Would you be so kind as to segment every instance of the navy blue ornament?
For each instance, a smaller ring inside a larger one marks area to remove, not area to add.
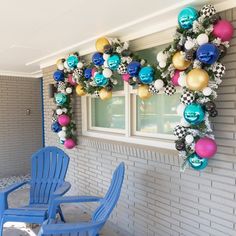
[[[136,61],[133,61],[128,65],[127,70],[128,74],[131,76],[137,76],[141,67],[141,64],[140,63]]]
[[[57,122],[53,122],[51,126],[51,130],[56,133],[57,133],[62,130],[62,129],[61,125]]]
[[[202,170],[207,167],[208,163],[208,159],[199,157],[196,153],[191,154],[188,158],[188,162],[193,169],[198,170]]]
[[[55,81],[59,82],[60,81],[64,81],[64,72],[60,70],[58,70],[54,72],[53,77]]]
[[[203,108],[200,104],[194,103],[187,105],[184,111],[184,117],[187,122],[193,125],[197,125],[201,123],[204,119],[205,115],[205,112]]]
[[[117,70],[121,62],[121,59],[119,55],[115,54],[115,55],[110,56],[107,61],[108,67],[112,70]]]
[[[193,24],[194,21],[197,20],[198,16],[198,14],[197,10],[191,7],[187,7],[183,9],[182,9],[178,16],[178,22],[181,28],[185,29],[189,29],[192,28]]]
[[[84,76],[86,79],[90,79],[92,76],[92,68],[87,68],[86,70],[85,68],[84,75]]]
[[[203,63],[206,64],[210,65],[214,63],[218,60],[220,53],[219,49],[214,44],[210,43],[207,43],[200,46],[197,51],[197,59]]]
[[[107,85],[108,81],[108,78],[104,77],[102,73],[96,73],[95,78],[94,76],[94,80],[98,87],[99,86],[103,86]]]
[[[92,59],[93,63],[97,66],[102,66],[104,62],[103,55],[102,53],[97,52],[93,54]]]
[[[141,70],[139,72],[139,77],[140,81],[144,84],[149,84],[153,81],[154,77],[154,69],[152,67],[148,66],[141,68]]]

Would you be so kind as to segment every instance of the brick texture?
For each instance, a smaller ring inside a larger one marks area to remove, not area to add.
[[[79,143],[78,147],[66,152],[71,156],[68,178],[72,185],[72,194],[88,194],[103,195],[106,191],[110,181],[112,172],[118,163],[122,161],[126,162],[126,174],[122,194],[119,202],[110,219],[111,233],[105,234],[110,236],[117,235],[154,236],[179,235],[192,236],[217,236],[236,235],[236,187],[235,183],[236,177],[236,92],[236,35],[234,35],[228,54],[224,60],[228,70],[219,89],[219,95],[217,101],[219,116],[213,120],[214,128],[219,149],[217,155],[211,160],[208,168],[203,172],[198,172],[188,169],[184,173],[180,173],[177,154],[167,150],[160,150],[147,147],[103,140],[81,136],[81,113],[80,98],[74,98],[74,110],[78,128]],[[48,99],[48,84],[53,82],[52,74],[56,67],[49,67],[44,70],[45,127],[46,137],[46,144],[62,146],[58,144],[56,135],[50,131],[51,117],[51,111],[54,106],[52,99]],[[232,21],[236,29],[236,8],[220,14],[225,18]],[[89,209],[95,206],[88,205]]]
[[[1,103],[0,110],[0,163],[1,161],[0,170],[0,178],[8,176],[25,174],[29,172],[30,157],[33,152],[42,146],[42,125],[40,83],[40,79],[4,76],[0,76],[0,99]],[[31,114],[27,116],[26,112],[27,108],[31,110]]]

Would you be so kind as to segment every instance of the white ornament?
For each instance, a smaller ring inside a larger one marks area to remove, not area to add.
[[[145,64],[145,60],[143,58],[140,63],[142,66]]]
[[[177,110],[176,110],[178,115],[181,116],[183,116],[184,111],[186,107],[185,105],[181,103],[181,104],[178,105]]]
[[[205,87],[202,91],[203,95],[206,96],[210,96],[212,93],[212,89],[209,87]]]
[[[198,35],[197,40],[196,38],[198,45],[201,45],[209,42],[209,38],[207,34],[201,33],[203,34]]]
[[[164,82],[160,79],[156,80],[154,83],[154,87],[158,90],[162,89],[164,86]]]
[[[184,117],[182,117],[180,122],[180,126],[181,125],[185,127],[190,127],[191,124],[186,121]],[[182,114],[183,116],[183,111]]]
[[[83,64],[82,62],[78,62],[77,67],[77,68],[82,69],[84,65]]]
[[[68,109],[67,111],[67,108],[63,108],[62,111],[65,113],[67,113]]]
[[[61,115],[63,113],[62,109],[57,109],[56,112],[57,115]]]
[[[162,61],[166,61],[168,57],[169,56],[165,53],[161,51],[161,52],[158,53],[156,58],[158,62]]]
[[[61,137],[60,140],[61,141],[65,141],[67,139],[65,137]]]
[[[72,92],[72,88],[71,87],[67,87],[66,89],[66,93],[69,94],[73,93]]]
[[[186,87],[187,85],[186,80],[186,76],[180,76],[178,79],[178,84],[182,87]]]
[[[64,66],[63,63],[59,63],[57,66],[58,70],[64,70]]]
[[[186,143],[189,144],[193,143],[194,139],[195,138],[191,135],[187,135],[185,138]]]
[[[103,64],[104,68],[108,68],[108,66],[109,68],[108,63],[106,59]],[[94,76],[95,76],[95,75],[94,74]]]
[[[104,52],[103,57],[103,58],[105,61],[109,59],[108,58],[110,57],[110,54],[105,54]]]
[[[184,45],[185,49],[187,50],[191,50],[195,45],[193,41],[191,40],[187,40]]]
[[[105,68],[102,73],[104,77],[109,78],[111,77],[113,73],[112,72],[109,68]]]
[[[67,63],[67,61],[64,62],[64,66],[66,69],[70,69]]]
[[[66,132],[62,130],[63,131],[59,131],[58,134],[58,136],[61,138],[65,138],[66,136]]]
[[[166,61],[159,61],[159,64],[160,68],[165,68],[166,66]]]
[[[62,129],[64,131],[68,130],[67,129],[67,127],[63,126]]]

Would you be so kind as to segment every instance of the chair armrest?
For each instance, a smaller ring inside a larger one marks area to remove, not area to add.
[[[92,202],[98,202],[102,200],[103,198],[95,196],[66,196],[62,197],[58,197],[54,199],[50,205],[49,214],[49,218],[51,219],[55,219],[57,210],[60,205],[60,204],[65,203],[75,203]]]
[[[55,197],[63,196],[66,192],[68,192],[71,187],[71,184],[68,182],[64,182],[60,187],[56,189],[56,190],[52,195],[54,200]]]
[[[23,182],[16,183],[11,185],[0,191],[0,219],[2,215],[5,210],[8,209],[8,203],[7,199],[9,194],[14,191],[16,190],[24,185],[29,183],[29,181],[21,181]]]
[[[53,235],[58,235],[65,234],[74,233],[91,232],[92,230],[93,234],[91,235],[97,235],[97,234],[104,224],[106,222],[102,221],[99,221],[99,222],[92,223],[94,222],[89,222],[77,224],[65,223],[67,224],[43,224],[40,231],[40,236]]]

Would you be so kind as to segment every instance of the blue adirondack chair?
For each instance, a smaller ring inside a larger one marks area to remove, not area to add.
[[[32,180],[14,184],[0,192],[0,236],[2,236],[3,228],[3,224],[6,222],[23,222],[41,224],[48,218],[48,208],[53,199],[60,196],[64,195],[70,188],[70,184],[67,182],[65,182],[65,177],[68,167],[69,161],[69,157],[60,149],[56,147],[47,147],[39,150],[39,151],[32,155],[32,160],[31,179]],[[30,184],[30,199],[28,205],[20,208],[8,208],[8,195],[15,190],[26,184]],[[55,210],[60,214],[62,221],[65,221],[60,207]]]
[[[54,236],[58,235],[63,236],[98,236],[99,232],[104,225],[116,204],[119,198],[124,177],[125,168],[124,163],[121,163],[116,169],[113,176],[109,189],[106,194],[104,198],[97,197],[91,196],[71,196],[59,197],[54,200],[49,211],[49,218],[42,226],[38,236]],[[58,206],[63,203],[75,203],[75,202],[79,203],[90,202],[99,202],[99,205],[92,215],[90,222],[78,223],[79,224],[73,223],[56,223],[55,219]]]

